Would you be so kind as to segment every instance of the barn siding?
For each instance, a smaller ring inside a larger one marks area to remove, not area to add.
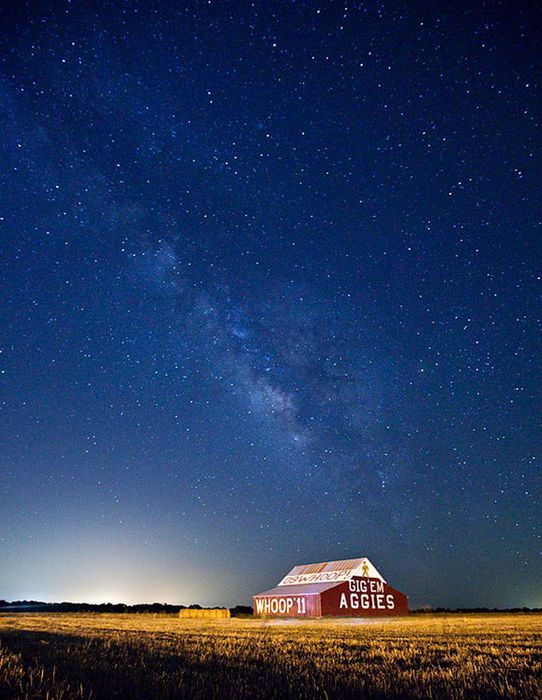
[[[320,594],[279,595],[274,595],[254,596],[254,610],[255,614],[265,617],[321,617],[321,603]]]
[[[408,600],[406,596],[378,579],[359,577],[353,577],[350,581],[342,583],[321,593],[321,607],[323,616],[374,617],[408,615]]]

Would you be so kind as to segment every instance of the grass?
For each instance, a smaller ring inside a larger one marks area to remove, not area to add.
[[[94,699],[241,698],[309,699],[354,698],[542,698],[542,614],[451,615],[414,616],[387,620],[357,621],[318,620],[312,621],[208,620],[182,620],[172,616],[149,615],[65,614],[0,614],[0,698]]]

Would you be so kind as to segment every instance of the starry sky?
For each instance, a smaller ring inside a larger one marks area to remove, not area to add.
[[[248,604],[253,594],[273,586],[294,564],[367,555],[389,582],[418,606],[542,606],[542,522],[540,348],[540,20],[527,3],[487,2],[97,2],[5,2],[0,9],[0,225],[1,254],[0,454],[0,599]]]

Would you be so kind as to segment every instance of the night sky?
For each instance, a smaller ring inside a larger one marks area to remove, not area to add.
[[[0,467],[0,599],[248,604],[253,594],[271,587],[295,564],[367,555],[392,586],[408,594],[412,606],[542,606],[542,530],[540,320],[540,29],[535,6],[513,3],[317,2],[3,2],[0,11],[0,236],[1,244]]]

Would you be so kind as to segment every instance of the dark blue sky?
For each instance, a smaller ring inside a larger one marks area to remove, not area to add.
[[[408,594],[414,606],[542,606],[540,423],[540,25],[535,10],[517,3],[83,2],[4,2],[0,11],[1,220],[0,597],[224,604],[248,603],[252,594],[271,586],[294,564],[367,555],[391,584]]]

